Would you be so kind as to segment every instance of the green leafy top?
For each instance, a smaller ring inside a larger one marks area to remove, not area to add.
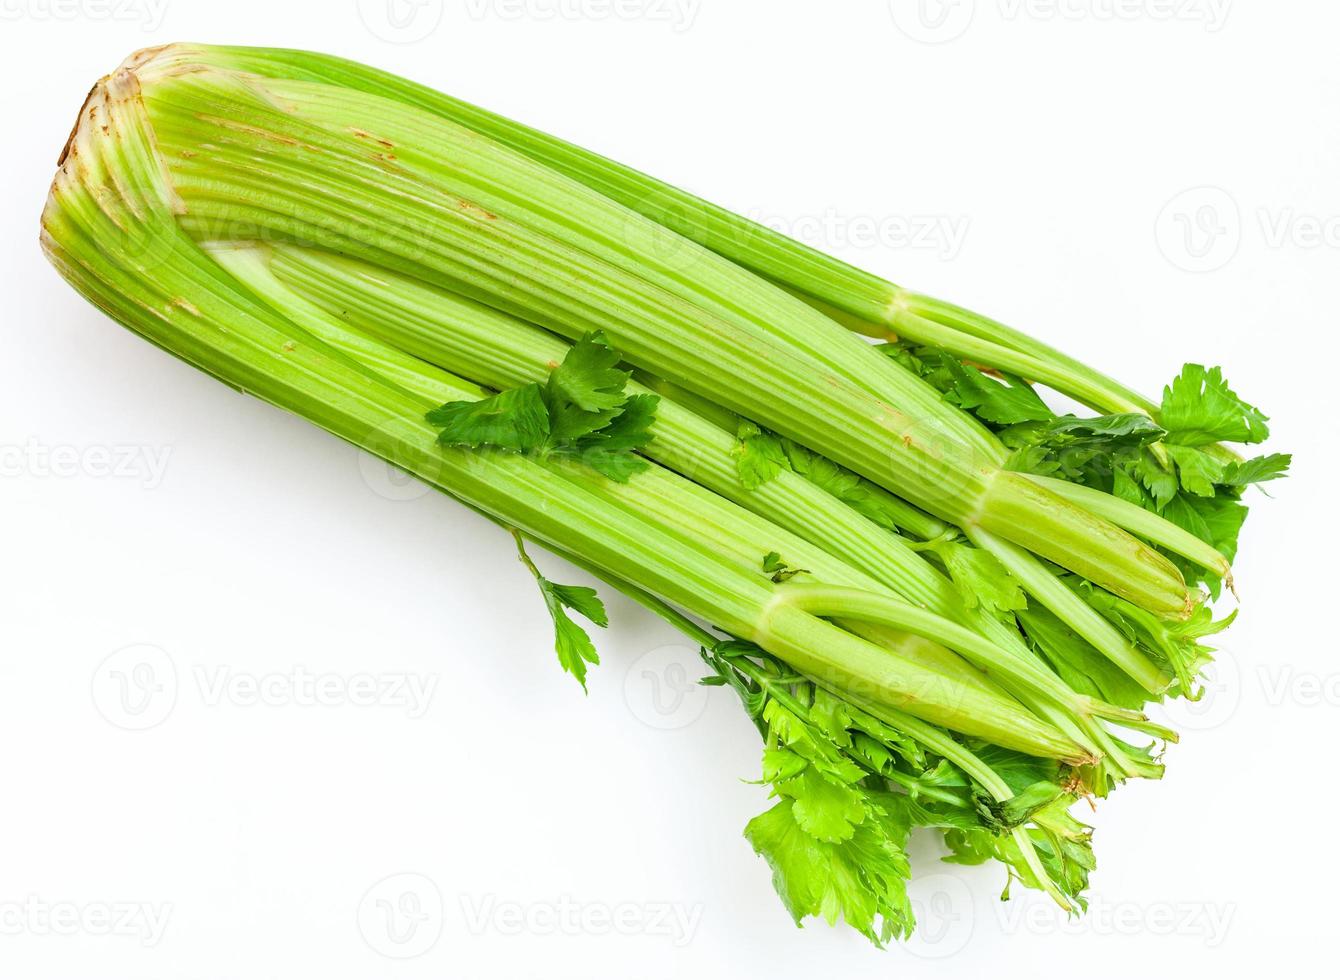
[[[620,358],[598,331],[585,336],[570,348],[562,363],[552,371],[545,385],[535,382],[476,401],[449,402],[427,413],[427,421],[441,430],[437,439],[440,445],[533,454],[542,457],[557,455],[574,456],[614,481],[625,482],[650,464],[636,453],[650,442],[658,395],[628,395],[625,390],[630,373],[617,368]]]
[[[943,830],[957,861],[1001,859],[1013,877],[1032,887],[1044,886],[1034,876],[1013,832],[1023,827],[1052,885],[1079,902],[1093,864],[1087,829],[1065,813],[1075,797],[1063,789],[1066,778],[1061,766],[980,743],[970,748],[1017,795],[998,802],[957,768],[905,733],[800,676],[753,644],[728,640],[702,652],[712,672],[702,683],[733,687],[764,738],[762,781],[770,785],[777,803],[747,824],[744,836],[772,868],[774,886],[797,925],[810,916],[834,923],[840,918],[878,945],[911,932],[915,921],[906,890],[909,869],[906,848],[911,828],[920,825]]]
[[[1182,696],[1192,701],[1199,700],[1205,691],[1198,684],[1198,674],[1211,661],[1213,650],[1199,642],[1203,638],[1217,633],[1228,627],[1236,616],[1236,610],[1220,620],[1214,620],[1212,610],[1202,605],[1185,621],[1170,621],[1162,619],[1131,603],[1096,587],[1078,576],[1066,575],[1061,579],[1111,622],[1132,642],[1153,653],[1156,660],[1175,674],[1177,683],[1167,696]]]
[[[1197,364],[1186,364],[1180,376],[1164,389],[1159,419],[1167,430],[1169,442],[1190,446],[1202,446],[1220,442],[1255,444],[1262,442],[1268,437],[1267,416],[1241,399],[1229,388],[1219,367],[1207,368]]]
[[[891,343],[880,348],[941,391],[945,398],[971,412],[991,428],[1011,452],[1010,468],[1072,481],[1107,492],[1161,515],[1206,542],[1232,561],[1246,508],[1240,501],[1246,487],[1283,477],[1292,459],[1288,454],[1270,454],[1238,462],[1216,445],[1221,442],[1260,443],[1268,437],[1267,417],[1231,390],[1218,369],[1189,363],[1165,390],[1156,420],[1140,412],[1086,418],[1052,413],[1029,385],[1013,377],[997,379],[934,348]],[[1204,581],[1216,596],[1220,583],[1215,575],[1171,553],[1167,555],[1190,582]]]

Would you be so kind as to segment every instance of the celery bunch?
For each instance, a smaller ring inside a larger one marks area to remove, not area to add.
[[[305,52],[175,45],[138,53],[93,88],[63,156],[42,221],[43,248],[67,280],[111,316],[178,357],[386,458],[511,529],[554,621],[559,662],[583,684],[599,655],[579,620],[608,625],[595,591],[548,581],[529,560],[521,540],[536,540],[652,608],[701,644],[709,683],[734,688],[764,739],[763,776],[778,802],[745,828],[793,918],[841,919],[879,943],[912,929],[905,841],[914,826],[939,828],[955,861],[1002,861],[1012,877],[1077,910],[1093,863],[1089,830],[1068,813],[1072,804],[1131,778],[1159,778],[1158,743],[1176,735],[1145,716],[1147,703],[1196,695],[1213,623],[1202,590],[1229,581],[1246,486],[1283,475],[1287,456],[1241,459],[1221,444],[1263,442],[1267,419],[1230,390],[1218,370],[1188,365],[1156,404],[1016,331],[969,311],[901,289],[608,160],[380,71]],[[1066,393],[1100,414],[1084,418],[1054,413],[1035,385]]]

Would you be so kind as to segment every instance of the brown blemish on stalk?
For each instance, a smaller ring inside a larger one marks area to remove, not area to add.
[[[1188,590],[1185,597],[1182,611],[1178,619],[1182,621],[1189,620],[1203,600],[1203,596],[1198,592],[1193,592]]]
[[[288,135],[235,121],[202,113],[197,113],[196,118],[203,122],[224,128],[247,133],[271,141],[290,146],[319,150],[320,148],[314,147]]]
[[[183,76],[193,74],[201,74],[213,71],[210,66],[196,64],[187,62],[174,65],[165,70],[164,74],[171,76]]]
[[[287,340],[281,345],[281,349],[286,353],[290,353],[296,350],[297,346],[295,342],[291,340]]]
[[[192,303],[183,297],[174,297],[171,301],[169,305],[178,307],[190,314],[197,317],[201,316],[200,310]]]
[[[372,140],[389,149],[393,149],[395,145],[392,141],[375,135],[364,130],[355,127],[351,127],[351,132],[356,136],[360,138]]]
[[[161,53],[175,45],[165,44],[140,49],[134,52],[124,60],[118,70],[132,72],[153,60]]]
[[[498,215],[485,209],[479,205],[462,198],[457,198],[457,203],[458,209],[464,213],[473,214],[488,220],[496,220]]]
[[[1083,783],[1077,770],[1072,767],[1062,784],[1062,790],[1066,793],[1077,796],[1081,795]]]
[[[72,154],[76,137],[86,114],[89,119],[93,118],[96,112],[97,105],[91,105],[95,97],[104,86],[105,76],[91,87],[76,117],[76,121],[70,132],[59,156],[57,163],[58,168],[64,165],[68,157]]]
[[[395,155],[390,153],[372,152],[371,157],[380,168],[386,172],[405,177],[411,176],[410,172],[398,163]]]

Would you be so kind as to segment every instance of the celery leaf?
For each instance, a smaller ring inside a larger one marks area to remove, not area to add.
[[[576,455],[585,463],[616,482],[625,483],[634,475],[645,470],[651,464],[636,452],[650,443],[653,437],[651,430],[659,400],[657,395],[635,395],[627,398],[622,407],[605,426],[579,440],[565,450]]]
[[[761,568],[764,572],[769,574],[773,582],[779,584],[786,582],[798,575],[808,573],[809,569],[797,568],[792,568],[787,562],[783,561],[776,551],[767,553],[763,559]]]
[[[532,383],[475,401],[450,402],[427,413],[427,422],[441,429],[437,441],[443,445],[531,453],[541,458],[557,455],[575,457],[615,482],[626,482],[650,464],[637,453],[652,440],[652,426],[660,397],[648,394],[628,395],[624,392],[630,374],[616,368],[620,356],[605,343],[599,331],[579,339],[543,385]]]
[[[1027,599],[1019,583],[993,554],[957,541],[934,547],[962,598],[966,609],[981,607],[985,612],[998,617],[1007,616],[1028,606]]]
[[[781,440],[789,467],[808,481],[841,501],[860,514],[886,530],[898,532],[895,516],[873,484],[854,473],[790,440]]]
[[[1045,607],[1037,604],[1018,612],[1018,618],[1031,644],[1051,666],[1056,673],[1075,691],[1125,708],[1142,709],[1149,698],[1143,688]]]
[[[1208,368],[1197,364],[1186,364],[1178,377],[1164,389],[1160,418],[1168,433],[1168,442],[1185,445],[1200,446],[1221,442],[1258,443],[1268,438],[1267,416],[1241,399],[1229,388],[1219,367]]]
[[[1224,475],[1224,464],[1209,454],[1192,446],[1170,443],[1165,447],[1168,454],[1176,464],[1180,486],[1190,493],[1202,497],[1213,497],[1216,493],[1215,484],[1222,482]]]
[[[441,445],[473,448],[490,447],[519,452],[533,451],[544,445],[550,435],[550,420],[540,385],[529,384],[476,401],[460,401],[447,403],[427,413],[426,420],[441,430],[436,441]]]
[[[520,534],[513,531],[520,560],[531,572],[538,584],[555,628],[555,648],[561,667],[576,678],[585,692],[588,665],[599,665],[599,657],[587,632],[569,616],[567,611],[572,610],[601,628],[608,626],[608,617],[604,606],[594,589],[583,586],[562,585],[548,580],[540,571],[527,554]]]
[[[548,384],[551,396],[556,401],[565,401],[588,413],[598,413],[618,408],[625,401],[624,389],[630,376],[628,372],[616,369],[621,357],[607,343],[603,334],[598,331],[583,336],[570,348],[561,364],[551,372]]]
[[[1292,461],[1291,455],[1276,453],[1253,458],[1239,463],[1231,463],[1225,469],[1221,483],[1226,486],[1243,487],[1253,484],[1257,484],[1284,477]]]
[[[747,420],[739,420],[736,434],[737,442],[735,450],[737,475],[745,489],[753,490],[777,477],[782,470],[790,467],[781,439],[772,433],[764,431],[756,424]]]

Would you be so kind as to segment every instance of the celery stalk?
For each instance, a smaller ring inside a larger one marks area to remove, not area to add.
[[[108,78],[91,95],[58,173],[43,219],[43,246],[57,267],[89,299],[149,340],[229,383],[307,418],[340,437],[385,455],[393,444],[396,462],[468,504],[559,548],[576,552],[611,576],[625,578],[742,638],[755,640],[800,670],[941,725],[1046,756],[1080,760],[1088,756],[1012,701],[992,697],[895,655],[816,617],[775,603],[779,587],[723,561],[706,541],[694,545],[640,517],[602,505],[600,499],[530,457],[442,448],[435,444],[436,431],[422,419],[426,401],[339,348],[314,335],[248,290],[181,231],[174,211],[179,205],[157,157],[136,76],[123,71]]]
[[[568,346],[537,328],[435,288],[337,255],[291,245],[275,245],[264,250],[272,274],[304,297],[391,345],[491,388],[508,388],[546,378],[550,367],[562,360]],[[901,541],[788,471],[772,482],[746,491],[735,472],[732,437],[665,396],[655,425],[656,439],[647,451],[652,458],[825,549],[905,597],[973,627],[982,628],[983,618],[966,613],[949,583]],[[991,546],[1031,593],[1152,693],[1164,692],[1171,680],[1091,609],[1021,549],[1000,550],[992,537]],[[813,558],[799,561],[810,568]]]
[[[1193,601],[1177,570],[1162,556],[1109,523],[995,467],[1000,453],[927,387],[799,301],[685,239],[668,258],[660,254],[665,230],[563,177],[457,126],[402,104],[310,82],[242,76],[191,62],[197,55],[187,48],[153,56],[138,68],[158,146],[186,212],[181,225],[196,238],[290,236],[323,243],[399,270],[426,275],[571,336],[603,327],[630,362],[707,396],[825,454],[944,519],[1003,536],[1164,617],[1184,618]]]

